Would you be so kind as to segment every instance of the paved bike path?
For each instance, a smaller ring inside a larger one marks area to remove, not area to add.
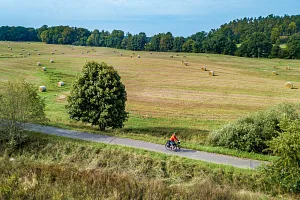
[[[253,169],[266,162],[260,161],[240,158],[229,156],[199,151],[186,149],[182,149],[178,152],[169,151],[165,149],[164,145],[155,144],[153,143],[136,140],[129,139],[125,138],[120,138],[109,136],[94,134],[89,133],[63,129],[58,128],[54,127],[39,125],[32,125],[27,129],[32,131],[46,134],[60,136],[88,141],[103,143],[110,144],[122,145],[131,147],[168,154],[199,160],[218,164],[229,165],[240,168],[249,168]]]

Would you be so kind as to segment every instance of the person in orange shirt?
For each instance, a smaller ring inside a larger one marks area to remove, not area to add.
[[[175,133],[174,132],[169,140],[170,143],[169,144],[174,146],[176,143],[174,143],[179,141],[178,138],[177,138]]]

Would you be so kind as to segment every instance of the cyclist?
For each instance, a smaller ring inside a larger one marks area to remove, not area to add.
[[[176,144],[177,143],[174,143],[179,141],[177,137],[176,138],[176,133],[174,132],[169,140],[169,144],[173,146],[173,149]]]

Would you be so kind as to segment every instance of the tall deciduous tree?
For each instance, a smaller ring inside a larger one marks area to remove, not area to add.
[[[175,37],[173,43],[173,47],[172,51],[177,52],[182,52],[182,47],[185,42],[185,38],[183,37]]]
[[[252,34],[250,38],[247,41],[243,42],[239,50],[238,55],[248,57],[268,57],[270,54],[272,49],[272,45],[271,42],[264,33],[257,32],[253,34]]]
[[[287,43],[287,49],[289,54],[289,58],[296,59],[294,58],[299,59],[300,57],[300,33],[296,34],[295,34],[291,36]]]
[[[68,103],[67,108],[71,118],[80,121],[86,122],[99,126],[100,130],[104,130],[109,127],[116,128],[122,128],[124,121],[128,118],[128,114],[125,110],[125,105],[127,98],[125,87],[120,80],[121,78],[112,66],[108,66],[106,63],[88,62],[83,66],[81,73],[72,87],[71,94],[68,98]]]

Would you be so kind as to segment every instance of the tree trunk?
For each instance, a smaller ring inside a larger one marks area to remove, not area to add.
[[[101,131],[104,131],[106,127],[104,124],[100,124],[99,127]]]

